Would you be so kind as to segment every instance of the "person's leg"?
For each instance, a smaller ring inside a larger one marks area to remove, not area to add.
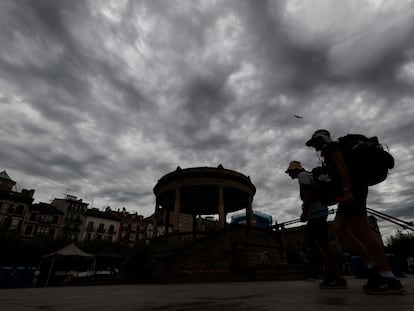
[[[381,239],[378,233],[375,232],[368,220],[366,210],[366,201],[368,190],[367,188],[362,188],[354,190],[354,196],[359,204],[355,207],[355,211],[349,218],[352,225],[352,228],[358,240],[363,244],[363,248],[368,252],[369,257],[360,253],[367,265],[368,269],[368,281],[363,287],[364,292],[367,294],[400,294],[404,292],[404,289],[402,285],[395,277],[391,270],[387,259],[385,255]]]
[[[345,215],[337,214],[335,218],[333,227],[335,232],[343,243],[351,249],[356,253],[362,258],[364,262],[373,262],[373,259],[369,252],[365,246],[354,234],[349,226],[351,223],[350,217]]]
[[[366,216],[364,215],[358,215],[353,217],[352,222],[353,229],[359,240],[363,243],[364,247],[370,254],[372,259],[375,263],[379,271],[391,271],[389,263],[386,257],[381,239],[378,233],[373,230]]]
[[[326,271],[324,281],[318,285],[322,289],[344,289],[348,288],[346,280],[342,276],[341,272],[339,268],[337,255],[333,248],[329,242],[329,235],[327,222],[326,217],[320,217],[315,223],[314,232],[315,244],[319,250],[320,257],[324,265]]]
[[[324,265],[325,263],[327,273],[335,277],[335,278],[339,278],[343,276],[342,275],[338,265],[337,256],[337,255],[333,248],[330,244],[329,242],[322,242],[324,243],[320,243],[320,247],[323,253]]]
[[[311,278],[315,280],[318,276],[318,270],[316,265],[315,264],[316,260],[314,259],[319,259],[322,255],[320,250],[318,246],[315,242],[315,227],[316,229],[315,220],[313,219],[309,219],[307,223],[305,230],[305,236],[304,243],[303,247],[307,249],[308,251],[309,269]]]

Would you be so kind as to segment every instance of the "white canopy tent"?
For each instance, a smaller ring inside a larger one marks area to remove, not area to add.
[[[87,253],[78,248],[75,243],[70,243],[70,244],[61,249],[51,253],[44,256],[43,255],[43,259],[52,258],[47,278],[45,283],[45,287],[47,287],[50,278],[52,273],[53,268],[57,259],[58,258],[62,257],[71,259],[80,258],[88,259],[88,258],[92,259],[95,255]]]

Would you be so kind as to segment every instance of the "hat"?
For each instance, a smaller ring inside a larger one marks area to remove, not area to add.
[[[322,137],[325,142],[329,142],[332,141],[330,135],[329,131],[328,131],[324,129],[320,129],[316,131],[315,131],[312,136],[311,139],[306,142],[306,146],[312,147],[314,143],[315,140]]]
[[[289,164],[289,166],[285,172],[288,173],[290,172],[288,171],[297,170],[303,170],[303,168],[300,162],[298,161],[291,161]]]

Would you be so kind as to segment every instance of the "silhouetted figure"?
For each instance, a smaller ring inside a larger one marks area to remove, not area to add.
[[[363,287],[364,292],[368,294],[399,294],[404,291],[403,287],[392,272],[384,252],[382,242],[376,233],[372,230],[367,217],[366,203],[368,192],[368,185],[364,183],[362,178],[358,178],[357,172],[350,172],[339,144],[331,139],[329,131],[322,129],[314,132],[311,138],[306,142],[306,146],[313,147],[316,151],[320,151],[323,158],[330,177],[334,185],[333,189],[338,202],[338,207],[334,224],[334,229],[345,244],[361,256],[368,268],[368,282]]]
[[[329,242],[329,238],[327,222],[328,209],[327,205],[321,202],[317,192],[312,174],[304,169],[299,161],[291,161],[286,172],[292,179],[298,179],[300,192],[300,197],[303,203],[302,208],[301,221],[307,222],[305,232],[304,249],[309,248],[319,256],[324,262],[326,269],[326,273],[324,281],[319,285],[321,289],[340,288],[347,289],[347,282],[341,275],[337,260],[337,256]]]

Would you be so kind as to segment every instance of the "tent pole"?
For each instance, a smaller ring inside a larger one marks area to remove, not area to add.
[[[54,255],[52,261],[49,271],[48,276],[46,280],[45,287],[47,287],[49,282],[49,280],[51,276],[52,271],[55,261],[55,257]]]
[[[96,257],[94,257],[92,264],[93,275],[93,279],[95,279],[96,273]]]

